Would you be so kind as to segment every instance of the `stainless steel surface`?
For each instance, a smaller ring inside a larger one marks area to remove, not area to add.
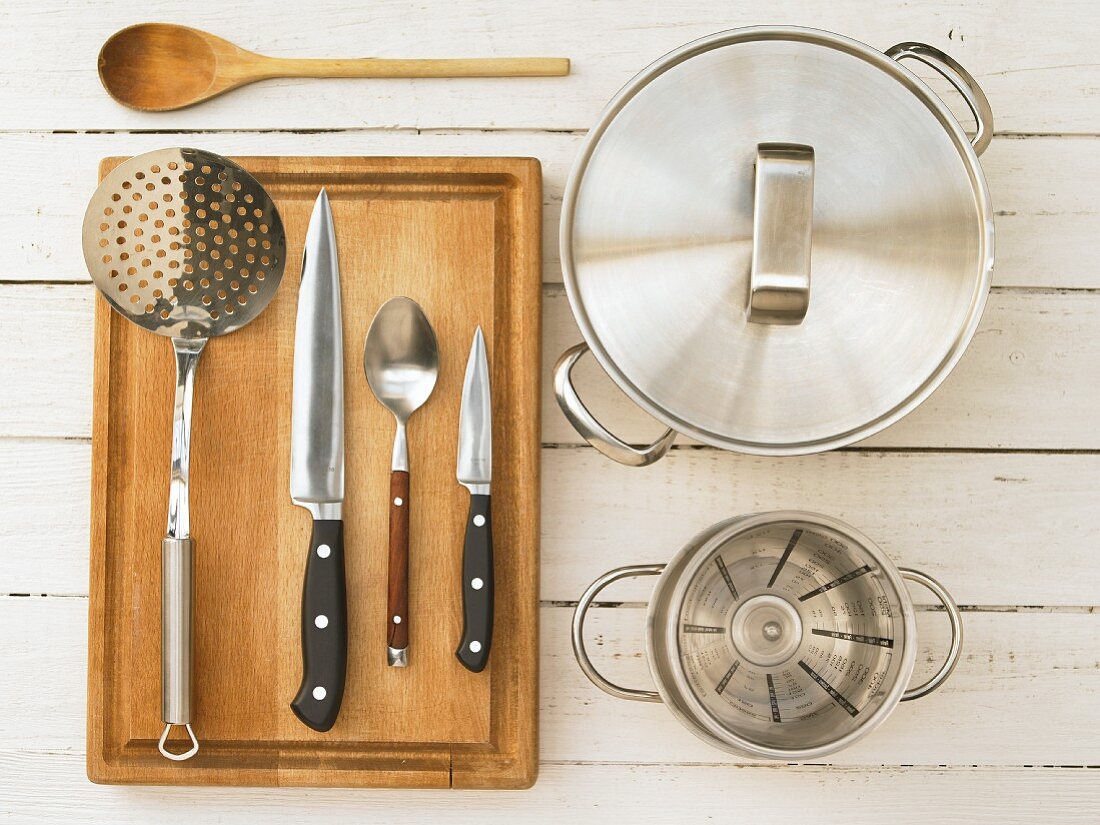
[[[192,647],[193,545],[190,538],[167,538],[162,539],[161,581],[161,637],[162,679],[161,686],[162,716],[165,726],[157,746],[164,757],[177,761],[186,760],[197,753],[199,746],[190,724],[192,713]],[[190,748],[178,753],[167,749],[167,736],[174,725],[185,725],[190,741]]]
[[[387,646],[387,665],[394,667],[408,667],[408,648],[395,648]]]
[[[189,466],[191,422],[193,399],[194,378],[198,363],[207,339],[203,338],[194,339],[172,338],[176,361],[176,386],[174,403],[172,452],[167,529],[167,537],[186,538],[190,536],[189,506]]]
[[[599,578],[581,599],[574,617],[574,649],[583,671],[600,688],[622,698],[662,700],[685,726],[714,746],[737,754],[791,761],[817,758],[852,744],[882,722],[902,698],[921,696],[943,683],[961,653],[962,628],[957,608],[940,585],[921,573],[898,570],[870,540],[841,521],[814,514],[789,511],[743,516],[713,525],[690,541],[663,571],[656,564],[618,569]],[[658,694],[615,686],[596,672],[583,648],[583,613],[602,588],[621,577],[661,573],[647,612],[647,653]],[[929,586],[946,607],[952,622],[952,645],[941,671],[924,685],[906,691],[917,653],[915,616],[905,577]]]
[[[976,153],[980,156],[988,146],[993,136],[993,118],[992,109],[984,92],[970,73],[960,64],[944,52],[929,45],[917,42],[904,42],[896,45],[886,50],[885,54],[894,60],[914,59],[934,69],[950,82],[955,89],[961,94],[976,122],[976,132],[970,139]]]
[[[662,564],[626,566],[609,571],[594,581],[580,598],[573,616],[571,630],[572,644],[575,657],[582,670],[592,683],[609,694],[617,698],[640,701],[657,702],[662,701],[661,695],[654,691],[622,687],[604,677],[593,665],[586,649],[584,638],[584,622],[589,608],[598,595],[609,585],[621,579],[634,577],[660,575],[666,567]]]
[[[406,428],[409,417],[426,402],[433,390],[438,376],[439,355],[435,333],[419,305],[407,297],[397,297],[388,301],[379,309],[368,331],[364,349],[364,369],[368,383],[375,396],[394,416],[397,423],[391,469],[408,471]]]
[[[607,373],[638,405],[670,428],[710,445],[756,454],[799,454],[830,449],[867,437],[901,418],[928,396],[956,364],[974,333],[986,299],[993,262],[993,218],[988,193],[975,149],[943,102],[904,65],[854,40],[815,30],[782,27],[740,29],[700,39],[664,57],[639,74],[613,99],[584,142],[565,191],[560,239],[565,286],[582,335]],[[753,171],[758,145],[768,141],[814,147],[812,291],[805,319],[797,326],[748,323],[746,307],[753,245]],[[967,85],[983,118],[976,146],[981,149],[991,126],[979,91]],[[607,445],[614,438],[593,419],[584,435],[597,431]],[[575,419],[583,405],[572,403],[566,414]],[[930,55],[909,45],[904,56]]]
[[[162,708],[166,726],[157,746],[165,757],[176,760],[191,758],[199,748],[191,726],[191,545],[188,494],[191,413],[195,370],[207,339],[242,328],[269,304],[282,278],[286,240],[278,211],[260,184],[240,166],[215,154],[196,149],[174,148],[146,153],[123,162],[105,177],[89,203],[83,223],[83,250],[90,276],[103,297],[122,315],[147,330],[171,338],[176,357],[173,442],[167,535],[162,546]],[[184,725],[193,747],[177,755],[165,747],[171,726]]]
[[[302,278],[299,290],[295,332],[292,413],[290,491],[294,503],[309,509],[315,519],[340,520],[344,491],[344,440],[343,339],[340,277],[333,218],[327,193],[323,188],[317,197],[305,239]]]
[[[951,642],[945,661],[934,675],[922,684],[908,689],[903,693],[901,701],[909,701],[923,697],[938,689],[954,670],[960,658],[964,639],[961,612],[951,595],[938,581],[923,573],[909,568],[898,568],[903,578],[920,584],[932,592],[943,607],[949,619],[951,627]]]
[[[607,457],[627,466],[643,467],[653,463],[665,455],[678,434],[670,427],[655,441],[640,448],[632,446],[611,433],[598,422],[581,400],[572,382],[571,373],[577,361],[590,350],[586,343],[580,343],[565,351],[556,364],[553,371],[553,388],[560,408],[574,428],[586,441]]]
[[[104,178],[90,202],[83,222],[83,250],[89,272],[100,293],[124,316],[155,333],[174,338],[205,338],[238,330],[258,315],[272,298],[282,276],[285,254],[285,234],[276,208],[260,184],[249,173],[233,162],[203,150],[173,148],[148,153],[126,160]]]
[[[801,324],[809,305],[814,171],[814,151],[812,147],[793,144],[763,143],[758,146],[755,166],[752,249],[747,319],[751,323]]]
[[[474,334],[465,372],[460,411],[458,453],[456,475],[459,482],[475,495],[486,495],[490,493],[492,453],[491,408],[490,382],[485,343],[482,328],[478,326]]]

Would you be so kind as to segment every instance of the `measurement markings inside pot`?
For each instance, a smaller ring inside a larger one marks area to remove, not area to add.
[[[769,588],[773,587],[777,579],[780,572],[786,563],[803,532],[802,529],[796,529],[793,533],[768,583]]]
[[[766,675],[766,679],[769,695],[772,718],[773,722],[778,723],[782,721],[772,675],[770,673]]]
[[[848,712],[850,716],[855,717],[859,712],[854,706],[827,681],[802,660],[799,660],[799,666],[816,682],[843,708]]]
[[[850,641],[880,646],[889,648],[893,648],[893,640],[888,638],[846,633],[816,628],[813,628],[811,632],[815,635],[830,637]]]
[[[730,574],[721,556],[718,556],[715,561],[720,572],[735,601],[739,600],[738,592],[733,582]]]
[[[723,628],[717,627],[692,624],[685,624],[682,629],[684,633],[715,634],[720,634],[725,632]]]
[[[870,566],[866,565],[858,568],[799,597],[799,601],[805,601],[840,586],[861,576],[871,571]]]
[[[740,665],[740,660],[736,660],[725,674],[716,687],[716,691],[718,695],[722,694]]]

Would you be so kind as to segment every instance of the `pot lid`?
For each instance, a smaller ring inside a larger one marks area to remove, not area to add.
[[[900,418],[930,394],[961,356],[981,316],[992,270],[992,216],[986,185],[973,147],[947,107],[900,62],[848,38],[805,28],[751,28],[721,33],[689,44],[647,68],[617,95],[587,138],[566,189],[561,234],[563,273],[572,308],[588,345],[612,378],[650,414],[701,442],[751,453],[794,454],[830,449],[866,437]]]

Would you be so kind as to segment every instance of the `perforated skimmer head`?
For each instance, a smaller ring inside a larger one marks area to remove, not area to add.
[[[125,161],[104,178],[89,205],[83,224],[83,248],[88,270],[96,286],[117,311],[141,326],[166,337],[191,339],[212,337],[239,329],[259,314],[274,295],[283,274],[285,259],[285,231],[276,207],[261,185],[242,167],[214,153],[188,148],[171,148],[143,154]]]

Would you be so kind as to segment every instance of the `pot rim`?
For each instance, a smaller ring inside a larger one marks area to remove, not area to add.
[[[680,722],[705,742],[733,754],[777,760],[800,761],[817,758],[846,748],[878,727],[896,708],[911,679],[916,659],[916,623],[912,598],[899,570],[884,552],[865,535],[842,520],[810,511],[780,510],[737,516],[715,524],[695,536],[679,550],[659,577],[649,601],[646,620],[646,653],[650,671],[663,703]],[[666,617],[674,615],[682,602],[689,582],[714,549],[736,535],[777,521],[796,521],[814,524],[836,531],[855,542],[878,564],[898,596],[904,633],[903,647],[894,680],[880,706],[855,729],[827,744],[803,748],[776,748],[758,744],[721,727],[693,694],[675,656],[657,657],[656,636],[661,635],[666,650],[676,650],[676,624],[667,620],[658,628],[656,614],[667,606]]]
[[[846,446],[874,435],[907,415],[930,396],[957,364],[972,339],[983,314],[991,283],[994,260],[994,222],[988,187],[977,155],[958,120],[934,91],[901,62],[860,41],[820,29],[792,26],[754,26],[725,30],[692,41],[660,57],[635,76],[612,98],[584,139],[565,185],[559,231],[559,249],[564,284],[571,309],[582,335],[596,359],[619,388],[644,411],[673,430],[705,444],[750,455],[780,456],[813,454]],[[696,426],[652,402],[619,368],[603,346],[590,321],[581,298],[573,258],[573,225],[579,189],[592,155],[609,126],[628,103],[657,76],[700,54],[724,46],[766,40],[790,40],[828,46],[858,57],[886,72],[917,96],[949,134],[966,167],[982,219],[981,272],[976,281],[965,326],[960,330],[942,361],[903,402],[861,426],[828,437],[779,443],[752,441],[723,436]]]

